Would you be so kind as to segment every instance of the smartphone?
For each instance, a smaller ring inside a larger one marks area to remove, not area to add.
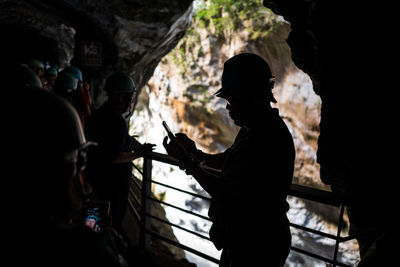
[[[186,155],[187,153],[185,148],[176,137],[175,135],[170,129],[165,121],[163,121],[162,124],[167,132],[169,138],[179,146]]]
[[[177,141],[175,142],[179,143],[177,140],[175,135],[174,135],[165,121],[162,121],[162,124],[166,131],[167,131],[168,137],[172,140]]]
[[[106,226],[109,215],[110,209],[110,203],[107,201],[93,201],[95,202],[91,202],[87,203],[85,211],[84,220],[84,224],[88,227],[97,232],[99,232]]]

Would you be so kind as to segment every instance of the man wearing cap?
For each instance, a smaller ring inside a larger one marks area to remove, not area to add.
[[[209,211],[209,216],[213,223],[210,233],[210,237],[217,249],[223,249],[220,266],[283,266],[288,255],[291,243],[291,237],[288,220],[286,214],[288,207],[286,199],[293,176],[295,153],[292,137],[286,125],[280,117],[277,109],[271,107],[269,102],[277,103],[271,92],[272,88],[270,82],[272,75],[268,64],[260,57],[254,54],[245,53],[234,56],[225,62],[222,77],[222,88],[215,94],[227,100],[227,109],[232,120],[241,128],[232,146],[223,153],[212,155],[198,151],[193,141],[184,134],[176,134],[177,140],[172,140],[168,143],[166,138],[163,143],[169,154],[177,158],[189,174],[193,176],[206,191],[211,195],[212,199]],[[210,173],[200,166],[198,162],[214,168],[218,167],[222,170],[220,174]]]
[[[89,151],[87,175],[89,181],[93,188],[95,194],[101,200],[110,201],[110,213],[113,219],[113,226],[123,235],[122,222],[126,210],[131,179],[132,179],[132,160],[141,157],[145,151],[151,151],[154,145],[150,144],[141,144],[133,137],[129,135],[128,126],[122,114],[128,112],[136,95],[135,84],[129,75],[121,72],[115,72],[106,79],[105,90],[107,92],[108,100],[99,109],[94,111],[87,119],[87,134],[89,139],[98,143],[98,146]]]

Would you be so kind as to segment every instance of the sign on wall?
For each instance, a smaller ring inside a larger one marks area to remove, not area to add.
[[[82,66],[101,66],[102,64],[102,44],[99,42],[86,41],[82,41],[81,44],[81,50]]]

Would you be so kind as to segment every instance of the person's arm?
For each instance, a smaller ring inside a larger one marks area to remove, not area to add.
[[[186,134],[182,133],[177,133],[176,136],[177,139],[184,148],[186,152],[194,156],[195,160],[202,163],[202,165],[203,165],[216,169],[222,169],[223,164],[225,160],[226,154],[225,152],[216,154],[210,154],[200,151],[202,150],[197,149],[197,147],[194,141],[189,138]]]
[[[182,145],[173,140],[168,143],[168,137],[165,137],[163,143],[164,147],[167,149],[168,154],[179,160],[179,161],[185,170],[187,174],[192,175],[199,183],[203,188],[206,191],[213,197],[216,198],[222,196],[222,184],[218,176],[214,174],[203,169],[188,153]]]
[[[201,164],[215,169],[221,170],[226,157],[226,151],[221,153],[215,154],[211,154],[205,153],[200,150],[197,150],[196,155],[197,159],[203,163]]]
[[[154,150],[155,144],[147,143],[143,143],[143,144],[139,142],[136,138],[138,136],[131,136],[131,140],[132,142],[131,146],[133,151],[139,154],[145,154],[146,152],[150,152]]]
[[[196,163],[189,159],[188,161],[185,161],[181,163],[183,164],[187,174],[192,175],[204,190],[208,193],[215,199],[222,198],[224,193],[223,187],[220,176],[211,173],[207,171],[200,166]]]
[[[115,157],[113,161],[111,162],[116,163],[127,163],[132,161],[143,156],[141,153],[133,152],[118,152]]]

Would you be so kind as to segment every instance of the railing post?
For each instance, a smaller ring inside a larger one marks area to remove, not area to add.
[[[141,203],[141,215],[140,234],[139,247],[144,250],[148,250],[150,248],[149,244],[150,240],[147,232],[150,228],[150,220],[147,214],[151,214],[151,203],[149,199],[151,195],[151,183],[150,183],[152,171],[152,160],[148,157],[144,157],[143,166],[142,186]]]
[[[340,239],[341,237],[341,233],[343,221],[344,211],[345,205],[343,204],[341,204],[340,208],[340,212],[338,225],[336,239],[334,254],[334,259],[333,257],[334,263],[333,267],[336,267],[337,265],[337,258],[339,250],[339,245],[341,241]]]

